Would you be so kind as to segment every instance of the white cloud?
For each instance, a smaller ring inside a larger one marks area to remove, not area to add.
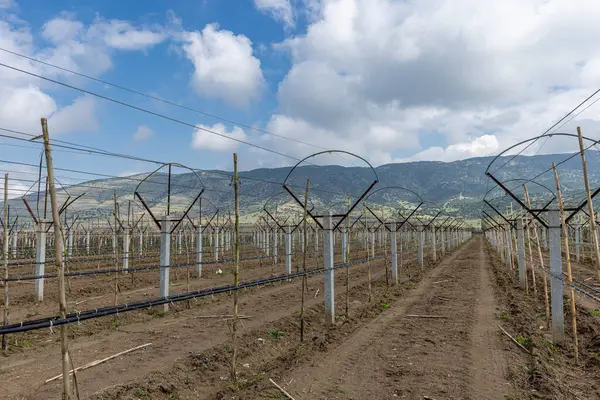
[[[7,20],[0,20],[0,46],[14,52],[55,64],[65,68],[95,76],[98,76],[112,68],[112,56],[115,51],[144,50],[166,39],[159,29],[137,27],[127,21],[95,19],[89,27],[77,20],[73,14],[62,13],[43,24],[40,33],[41,41],[34,37],[28,24],[9,14]],[[64,106],[54,100],[50,91],[55,87],[25,74],[3,68],[0,77],[0,117],[3,127],[30,132],[38,132],[40,117],[49,117],[50,133],[55,134],[74,132],[94,131],[100,127],[95,114],[97,108],[94,98],[84,96],[75,100],[72,104]],[[5,52],[0,52],[0,62],[22,69],[47,76],[70,80],[78,79],[69,74]]]
[[[419,2],[406,2],[386,0],[304,0],[304,5],[313,20],[304,33],[290,38],[275,47],[289,52],[293,65],[278,89],[279,110],[266,126],[279,134],[298,133],[292,137],[328,147],[357,151],[376,164],[411,156],[449,160],[489,154],[496,145],[497,151],[525,138],[540,134],[600,85],[600,42],[588,39],[600,36],[600,3],[583,0],[566,1],[514,0],[499,2],[484,2],[473,0],[431,0]],[[282,151],[305,156],[317,149],[264,136],[263,141]],[[600,118],[593,107],[563,128],[574,132],[574,126],[587,117],[589,126],[600,127]],[[565,151],[564,147],[549,142],[541,152]],[[447,143],[446,148],[440,148],[435,142]]]
[[[236,126],[230,131],[222,124],[218,123],[212,126],[207,126],[199,124],[198,127],[203,129],[197,129],[193,132],[192,143],[193,148],[201,150],[208,150],[220,152],[226,152],[235,150],[239,146],[239,142],[226,138],[228,137],[239,140],[246,140],[246,134],[242,129]],[[206,131],[207,130],[213,131],[226,137],[219,136]]]
[[[154,133],[154,132],[151,128],[146,125],[140,125],[136,131],[134,132],[133,137],[134,140],[140,142],[145,141],[155,134]]]
[[[499,143],[497,139],[494,135],[484,135],[474,139],[470,142],[458,143],[449,146],[445,148],[434,146],[413,155],[406,159],[394,160],[398,162],[417,161],[446,161],[446,162],[475,157],[485,156],[494,154],[499,151]]]
[[[94,98],[88,96],[84,96],[76,99],[71,105],[62,108],[51,116],[48,121],[49,130],[51,134],[63,134],[75,132],[90,132],[98,130],[99,126],[96,116],[96,102]]]
[[[103,40],[108,47],[121,50],[144,50],[163,42],[168,36],[159,28],[140,28],[132,26],[130,22],[119,20],[98,20],[91,26],[88,34],[93,37]]]
[[[276,21],[280,21],[288,28],[292,28],[295,24],[294,15],[294,11],[292,6],[289,0],[254,0],[254,4],[259,11],[270,14]]]
[[[210,97],[223,99],[236,106],[247,106],[250,101],[257,99],[263,86],[264,81],[259,60],[253,56],[252,42],[244,35],[237,35],[227,30],[220,30],[217,24],[209,24],[200,32],[186,32],[181,35],[183,43],[182,47],[187,57],[194,65],[195,70],[192,79],[193,86],[197,93]]]
[[[13,0],[0,0],[0,9],[7,9],[12,8],[16,6],[16,2]]]

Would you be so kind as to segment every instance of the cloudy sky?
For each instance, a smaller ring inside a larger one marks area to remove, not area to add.
[[[431,0],[409,1],[383,0],[205,0],[171,1],[149,0],[136,2],[0,0],[0,48],[91,76],[196,110],[186,110],[68,73],[0,50],[0,62],[134,105],[184,122],[180,123],[119,105],[0,66],[0,127],[38,135],[40,117],[48,117],[51,134],[58,139],[141,157],[184,163],[197,168],[231,168],[231,152],[238,152],[241,169],[294,164],[293,158],[300,158],[329,147],[358,153],[374,165],[413,160],[454,160],[493,154],[518,141],[541,133],[600,86],[600,2],[587,0]],[[54,162],[62,167],[119,175],[151,170],[148,164],[57,149]],[[6,161],[38,162],[40,145],[0,138],[0,170],[28,170],[25,166],[6,165]],[[560,130],[571,132],[581,124],[586,135],[597,138],[598,107],[592,106]],[[564,145],[546,143],[541,152],[567,151]],[[289,157],[251,147],[239,141],[250,142]]]

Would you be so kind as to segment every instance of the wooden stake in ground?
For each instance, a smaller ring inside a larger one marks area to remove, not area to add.
[[[4,205],[3,232],[3,254],[4,274],[4,278],[8,279],[8,252],[9,248],[8,243],[9,239],[8,234],[8,174],[5,174],[4,179],[4,199],[3,207]],[[3,283],[4,298],[3,305],[4,308],[3,313],[3,325],[7,325],[8,323],[9,308],[8,281],[4,280]],[[2,339],[2,352],[7,350],[6,338],[3,334]]]
[[[304,245],[303,252],[303,262],[302,269],[303,273],[302,280],[301,299],[300,320],[300,341],[303,342],[304,338],[304,304],[305,292],[307,283],[306,270],[306,261],[308,244],[307,243],[307,206],[309,191],[309,185],[310,179],[307,179],[304,203],[303,218],[303,241]]]
[[[578,136],[579,142],[580,152],[582,163],[583,174],[586,192],[590,227],[590,232],[592,236],[593,242],[593,246],[592,253],[595,253],[596,261],[596,267],[597,271],[598,279],[600,279],[600,251],[598,241],[598,237],[596,229],[596,225],[595,216],[588,178],[587,170],[587,166],[585,157],[583,139],[580,127],[577,127]]]
[[[75,368],[69,371],[69,374],[73,374],[79,371],[87,369],[98,365],[128,353],[150,346],[153,343],[147,343],[142,345],[120,352],[109,357],[91,362],[83,366]],[[46,380],[45,383],[48,383],[54,381],[63,377],[65,375],[62,374],[55,376]]]
[[[46,164],[51,202],[52,214],[54,228],[55,250],[55,263],[58,274],[59,298],[59,309],[61,318],[66,318],[67,312],[67,307],[65,289],[65,284],[63,254],[63,241],[61,233],[62,229],[59,211],[59,206],[57,202],[54,175],[53,164],[46,118],[42,118],[41,121],[43,136]],[[68,374],[69,370],[68,343],[68,325],[64,324],[60,326],[61,346],[61,355],[63,376],[67,377],[63,381],[63,400],[69,400],[71,392],[71,383]]]
[[[237,359],[237,333],[238,311],[238,297],[239,275],[240,242],[239,229],[239,211],[238,188],[239,182],[237,160],[237,153],[233,153],[234,174],[233,178],[234,194],[235,216],[235,256],[233,276],[234,277],[233,308],[232,337],[232,344],[231,377],[233,383],[237,381],[236,365]]]
[[[531,238],[531,234],[530,225],[527,220],[527,218],[523,218],[523,223],[526,228],[525,232],[527,239],[528,248],[529,252],[531,269],[532,277],[532,284],[534,296],[537,295],[536,279],[534,265],[534,261],[531,243],[532,239]],[[533,220],[531,223],[533,224]]]
[[[574,347],[575,363],[578,364],[578,346],[577,325],[576,316],[575,295],[573,287],[572,274],[570,256],[569,244],[567,227],[562,196],[558,177],[555,163],[552,163],[556,185],[558,202],[561,216],[562,226],[562,234],[564,242],[564,248],[567,270],[568,280],[570,284],[570,297],[572,320],[572,329],[574,340]]]
[[[544,262],[538,231],[534,221],[533,216],[529,216],[533,224],[532,229],[534,233],[534,238],[536,242],[536,246],[538,250],[538,254],[540,265],[542,272],[544,291],[545,312],[546,318],[546,324],[548,329],[550,329],[550,307],[549,302],[548,283],[547,274],[543,271],[544,267]],[[531,208],[530,200],[526,184],[524,184],[524,196],[527,207]]]

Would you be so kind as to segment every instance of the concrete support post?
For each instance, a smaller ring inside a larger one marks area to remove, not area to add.
[[[36,225],[36,254],[35,275],[40,276],[45,274],[46,243],[46,227],[47,223],[46,220],[40,219]],[[34,280],[35,288],[35,300],[39,303],[43,301],[44,293],[44,278]]]
[[[435,226],[432,225],[431,232],[432,252],[433,262],[436,262],[437,260],[437,253],[436,234],[436,230]]]
[[[160,256],[160,297],[167,297],[169,294],[169,274],[171,242],[171,238],[170,227],[171,225],[169,216],[164,216],[160,223],[161,227]],[[163,305],[163,311],[167,312],[169,308],[168,303]]]
[[[14,230],[12,236],[12,256],[13,258],[17,258],[17,252],[18,232],[18,225],[15,225]]]
[[[291,275],[292,267],[292,260],[291,262],[292,254],[292,240],[291,227],[286,225],[285,230],[285,273],[289,275],[290,273]]]
[[[328,215],[323,218],[324,239],[323,237],[324,257],[324,284],[325,320],[327,324],[333,325],[335,322],[335,297],[334,288],[335,282],[334,267],[333,224],[332,215],[330,211]]]
[[[182,254],[182,233],[183,233],[181,229],[178,232],[177,240],[177,244],[178,254]]]
[[[341,250],[342,254],[342,263],[347,263],[348,240],[348,233],[345,227],[344,229],[343,227],[342,236]]]
[[[143,231],[140,230],[139,235],[139,255],[140,257],[143,256]]]
[[[86,254],[88,254],[89,256],[90,250],[90,232],[88,231],[87,230],[85,238]]]
[[[417,228],[418,242],[418,263],[421,268],[423,267],[424,263],[423,255],[424,237],[423,226],[418,224]]]
[[[274,263],[277,263],[278,257],[278,232],[277,228],[273,228],[273,234],[272,232],[273,238],[273,257]]]
[[[217,261],[219,260],[219,231],[217,227],[214,232],[214,238],[213,242],[214,246],[214,260]]]
[[[123,264],[122,268],[125,272],[129,269],[130,249],[130,230],[131,229],[127,228],[124,230],[123,239]]]
[[[265,234],[265,246],[266,256],[270,256],[270,236],[268,231],[265,231],[264,236]]]
[[[558,344],[563,342],[565,338],[564,327],[563,285],[562,276],[562,261],[561,238],[561,223],[559,211],[553,210],[548,212],[550,255],[550,269],[551,299],[552,331],[554,344]]]
[[[525,255],[524,228],[522,218],[519,218],[517,222],[517,243],[518,263],[519,286],[524,290],[526,286],[526,278]]]
[[[394,222],[390,224],[390,227],[391,261],[391,267],[392,285],[396,285],[398,282],[398,265],[397,242],[397,238],[396,225]]]
[[[440,234],[441,248],[442,257],[444,256],[446,251],[445,232],[445,228],[442,227],[440,230]]]
[[[202,227],[201,225],[196,228],[195,236],[196,234],[196,266],[195,270],[197,278],[201,277],[202,273],[202,254],[203,250],[202,235]]]

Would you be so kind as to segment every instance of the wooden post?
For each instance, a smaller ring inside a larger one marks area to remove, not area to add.
[[[523,218],[524,224],[526,228],[526,238],[529,252],[532,277],[532,284],[534,296],[537,295],[536,278],[534,266],[534,262],[532,249],[531,242],[531,232],[529,224],[526,218]]]
[[[596,227],[595,215],[593,205],[588,178],[587,170],[587,166],[585,157],[583,139],[580,127],[577,127],[578,136],[579,142],[580,152],[582,163],[583,174],[587,198],[588,212],[589,216],[590,232],[592,236],[593,242],[593,246],[592,253],[595,253],[597,274],[598,279],[600,279],[600,252]]]
[[[3,256],[4,274],[4,278],[7,279],[9,275],[8,272],[8,254],[9,250],[8,241],[9,241],[8,232],[8,174],[5,174],[4,179],[4,200],[3,237]],[[9,307],[8,288],[8,281],[3,281],[3,287],[4,295],[3,326],[8,324]],[[7,348],[6,338],[4,334],[2,337],[2,350],[6,352]]]
[[[237,359],[237,333],[238,311],[238,296],[239,274],[239,249],[240,245],[239,232],[239,212],[238,189],[239,182],[237,162],[237,153],[233,153],[234,175],[233,179],[234,189],[235,219],[235,258],[233,275],[234,277],[233,308],[232,337],[232,349],[233,347],[231,365],[231,378],[233,382],[237,381],[236,365]]]
[[[564,244],[564,249],[567,267],[568,280],[570,284],[570,299],[572,319],[572,331],[574,339],[574,345],[575,363],[578,364],[578,347],[577,324],[576,314],[575,295],[573,285],[572,274],[570,257],[569,242],[566,220],[564,213],[564,209],[562,196],[558,177],[555,163],[552,164],[557,190],[557,198],[560,211],[562,226],[562,232]]]
[[[544,261],[537,227],[535,225],[534,217],[530,215],[531,223],[533,224],[532,229],[534,233],[534,238],[536,242],[536,246],[538,251],[538,255],[543,278],[544,294],[545,309],[546,319],[547,328],[550,328],[550,309],[548,287],[548,283],[547,274],[543,271],[544,267]],[[524,183],[524,195],[526,204],[529,209],[531,206],[527,186]]]
[[[56,268],[58,272],[59,298],[59,309],[61,318],[65,318],[67,314],[67,307],[65,289],[65,284],[63,254],[62,224],[60,219],[59,206],[57,202],[53,166],[47,123],[46,118],[42,118],[41,121],[46,161],[47,177],[49,184],[54,231],[55,255]],[[63,377],[63,400],[69,400],[71,392],[71,382],[69,373],[68,344],[68,325],[64,324],[60,326],[61,346],[61,353]]]
[[[303,342],[304,336],[304,305],[305,291],[307,282],[306,271],[307,242],[307,206],[309,191],[309,185],[310,179],[307,179],[304,203],[303,224],[303,262],[302,269],[303,273],[302,280],[301,299],[300,322],[300,341]]]

